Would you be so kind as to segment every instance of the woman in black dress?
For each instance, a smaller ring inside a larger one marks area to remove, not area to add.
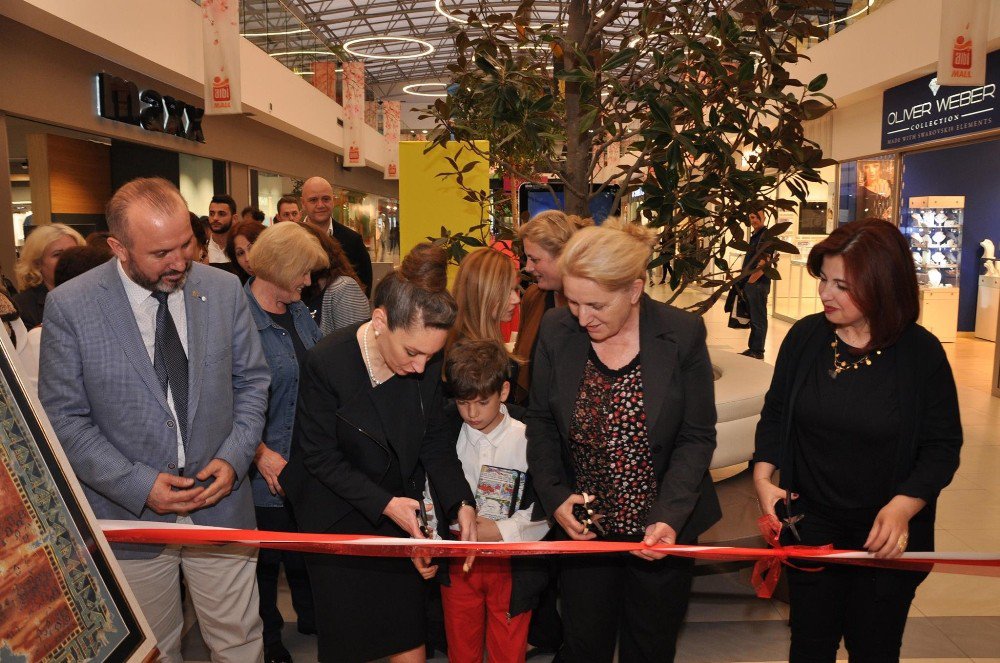
[[[808,271],[820,279],[819,290],[825,313],[808,316],[794,325],[782,344],[756,436],[754,482],[763,513],[784,519],[799,518],[783,531],[782,542],[867,550],[876,558],[894,558],[906,551],[933,551],[936,498],[958,468],[962,436],[956,389],[949,364],[939,341],[916,322],[919,310],[917,282],[906,242],[896,227],[884,220],[870,219],[843,225],[810,251]],[[792,663],[834,661],[842,636],[852,661],[898,661],[908,608],[924,573],[833,565],[816,570],[789,569]],[[780,485],[772,484],[774,470],[780,470]]]
[[[446,289],[446,257],[439,248],[420,244],[404,259],[400,268],[381,282],[375,292],[372,321],[344,328],[324,338],[309,352],[303,372],[291,459],[279,478],[303,531],[422,537],[417,516],[425,472],[437,490],[439,516],[459,521],[462,540],[475,540],[475,503],[456,454],[452,430],[443,413],[440,352],[455,317],[455,303]],[[320,661],[367,661],[388,656],[393,663],[423,662],[425,629],[424,581],[437,571],[426,559],[363,557],[314,554],[306,559],[315,599]]]

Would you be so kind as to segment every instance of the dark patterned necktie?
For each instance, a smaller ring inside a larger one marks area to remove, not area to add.
[[[188,369],[188,361],[167,303],[168,293],[156,291],[152,293],[159,303],[156,319],[154,350],[154,369],[165,396],[169,388],[173,396],[174,407],[180,429],[182,442],[187,443]]]

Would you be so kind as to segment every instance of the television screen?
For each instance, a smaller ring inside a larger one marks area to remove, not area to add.
[[[565,200],[562,183],[551,183],[556,196],[544,185],[528,184],[522,185],[519,194],[520,209],[522,222],[541,212],[555,209],[560,210],[564,209]],[[609,216],[618,213],[611,211],[615,196],[619,188],[618,185],[609,185],[600,194],[591,199],[589,206],[589,211],[596,224],[600,224]]]

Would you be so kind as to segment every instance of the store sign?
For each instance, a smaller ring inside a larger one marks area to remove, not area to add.
[[[140,91],[135,83],[102,72],[97,76],[98,86],[98,111],[100,116],[110,120],[136,125],[148,131],[167,134],[197,142],[206,142],[201,125],[205,110],[150,89]]]
[[[1000,127],[1000,88],[1000,50],[988,55],[986,69],[986,81],[984,85],[971,87],[941,86],[932,74],[885,91],[883,95],[881,148],[889,149],[987,131]]]

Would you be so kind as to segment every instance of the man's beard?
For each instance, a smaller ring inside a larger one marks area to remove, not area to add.
[[[213,233],[217,234],[228,233],[232,227],[233,223],[232,219],[230,219],[229,223],[216,230],[215,223],[221,224],[222,222],[218,221],[209,223]]]
[[[138,285],[148,290],[170,293],[180,290],[184,286],[187,276],[191,269],[192,261],[188,260],[182,278],[174,284],[163,280],[166,277],[174,276],[181,273],[175,270],[171,270],[161,273],[154,279],[143,274],[136,269],[134,261],[130,261],[123,266],[126,272],[131,279]]]

